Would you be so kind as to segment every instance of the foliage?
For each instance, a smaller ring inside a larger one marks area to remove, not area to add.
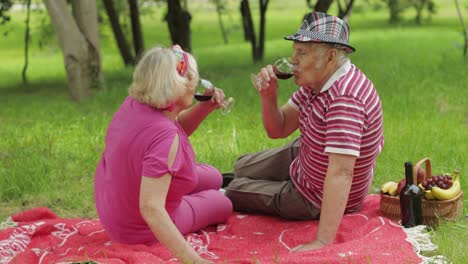
[[[403,12],[407,9],[411,8],[415,8],[416,12],[416,23],[421,24],[421,15],[424,9],[427,11],[428,15],[435,14],[436,10],[434,0],[381,0],[386,3],[390,13],[389,20],[390,23],[396,23],[401,21],[401,17]]]
[[[12,4],[11,0],[0,0],[0,25],[1,25],[9,21],[10,19],[10,17],[8,13],[8,10],[11,8]]]

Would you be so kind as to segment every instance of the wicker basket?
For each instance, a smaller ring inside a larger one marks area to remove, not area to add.
[[[456,221],[463,215],[463,192],[460,192],[457,196],[449,200],[445,200],[441,201],[437,200],[430,200],[422,199],[422,208],[423,224],[431,227],[437,226],[441,220]],[[392,196],[385,194],[381,194],[380,207],[380,214],[395,221],[401,220],[401,215],[399,197],[397,196]],[[432,177],[430,159],[424,158],[416,163],[413,169],[413,181],[417,183],[417,172],[422,164],[425,163],[426,170],[425,171],[425,177]]]

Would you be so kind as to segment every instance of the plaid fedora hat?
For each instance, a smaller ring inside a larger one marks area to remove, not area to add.
[[[302,42],[312,42],[336,44],[344,47],[347,53],[352,53],[356,49],[348,44],[349,36],[349,26],[342,20],[340,18],[323,13],[317,12],[312,12],[305,17],[300,29],[293,35],[284,37],[287,40]]]

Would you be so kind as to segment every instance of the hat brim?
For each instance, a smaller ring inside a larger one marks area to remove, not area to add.
[[[356,49],[350,45],[344,42],[340,41],[336,39],[331,39],[328,36],[326,40],[322,38],[318,37],[313,38],[300,34],[296,34],[284,37],[285,40],[300,42],[307,42],[322,43],[335,44],[340,45],[345,47],[345,50],[347,54],[352,53],[356,51]]]

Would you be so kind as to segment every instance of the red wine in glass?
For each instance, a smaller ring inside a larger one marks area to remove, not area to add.
[[[278,59],[274,64],[273,67],[273,71],[275,74],[277,78],[285,80],[290,78],[293,76],[292,69],[293,66],[292,65],[289,61],[288,59],[283,57],[283,58]]]
[[[204,79],[200,79],[200,85],[196,88],[198,89],[202,89],[202,90],[195,93],[194,95],[194,99],[200,102],[210,101],[213,97],[212,95],[205,95],[201,93],[203,93],[205,89],[213,89],[214,85],[209,81]],[[222,113],[221,114],[225,115],[229,114],[232,110],[234,106],[235,100],[231,97],[227,97],[224,102],[220,111]]]
[[[194,99],[201,102],[207,101],[211,100],[212,96],[210,95],[204,95],[197,93],[195,94],[194,95]]]
[[[294,75],[291,73],[285,73],[275,72],[275,74],[277,78],[285,80],[290,78]]]

